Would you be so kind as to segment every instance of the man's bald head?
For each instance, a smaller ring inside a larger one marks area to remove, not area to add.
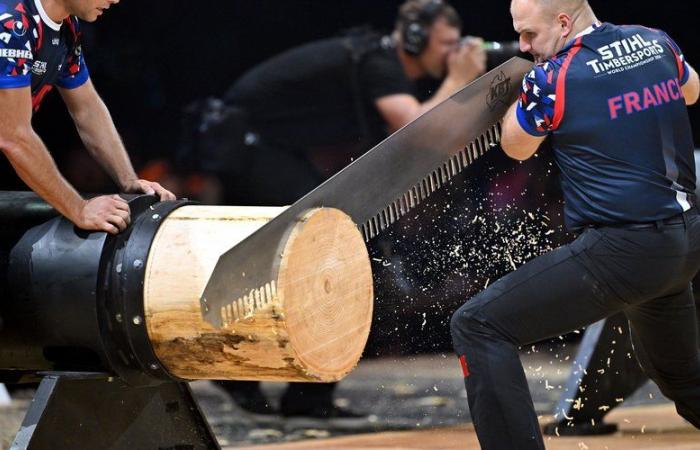
[[[511,0],[511,11],[515,31],[520,35],[520,45],[522,51],[531,53],[537,61],[542,61],[551,57],[559,51],[569,39],[589,26],[597,20],[587,0]]]
[[[551,16],[555,16],[561,13],[564,13],[569,15],[573,15],[589,7],[588,0],[526,0],[526,2],[540,6],[542,12]],[[521,0],[513,0],[512,3],[515,3]]]
[[[556,9],[560,9],[564,12],[571,11],[575,10],[583,6],[588,4],[588,0],[534,0],[545,5]]]

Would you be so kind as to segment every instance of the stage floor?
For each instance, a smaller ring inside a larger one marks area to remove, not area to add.
[[[620,425],[620,433],[601,437],[546,437],[547,450],[700,450],[700,432],[694,428],[677,415],[671,404],[622,408],[610,413],[609,421]],[[293,443],[239,447],[226,447],[230,450],[311,450],[315,449],[332,450],[355,450],[368,449],[377,450],[400,449],[461,450],[480,449],[471,424],[459,427],[441,428],[420,431],[392,432],[365,434],[328,439],[308,440]]]
[[[335,400],[352,409],[372,413],[364,424],[341,424],[316,420],[312,423],[298,422],[277,416],[260,417],[245,413],[217,386],[209,382],[192,382],[193,390],[222,447],[227,449],[242,448],[258,450],[349,449],[479,449],[478,444],[470,426],[463,380],[456,359],[446,354],[364,359],[357,369],[339,384]],[[650,382],[623,403],[628,407],[611,412],[611,420],[622,426],[622,433],[600,438],[567,438],[548,441],[548,449],[594,450],[668,449],[677,450],[700,450],[700,434],[678,417],[673,408]],[[544,415],[552,411],[559,398],[571,368],[567,355],[576,353],[576,346],[561,348],[522,355],[537,412]],[[9,447],[31,400],[31,392],[13,394],[12,406],[0,408],[0,449]],[[263,389],[273,402],[277,402],[286,385],[278,383],[263,383]]]

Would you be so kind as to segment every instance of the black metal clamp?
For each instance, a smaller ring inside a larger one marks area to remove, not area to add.
[[[129,202],[133,220],[132,225],[127,231],[114,236],[110,236],[105,243],[98,282],[98,318],[103,347],[112,369],[130,385],[139,386],[155,385],[164,381],[187,381],[178,378],[169,373],[156,356],[147,331],[143,291],[147,261],[152,242],[163,220],[174,210],[191,202],[187,201],[159,202],[153,196],[143,196],[135,198]]]

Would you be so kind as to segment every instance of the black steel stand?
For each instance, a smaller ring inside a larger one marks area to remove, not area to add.
[[[617,425],[604,422],[604,417],[624,400],[645,384],[648,379],[638,364],[633,352],[627,319],[622,313],[593,324],[587,328],[574,362],[572,372],[568,380],[563,394],[558,403],[554,412],[556,421],[545,426],[543,432],[548,435],[593,435],[614,433],[617,429]]]
[[[546,425],[543,430],[546,435],[589,435],[614,433],[617,429],[617,425],[603,422],[605,416],[646,383],[648,379],[635,359],[629,332],[629,325],[624,314],[619,314],[588,327],[584,336],[565,390],[554,412],[556,422]],[[696,303],[696,314],[700,326],[700,273],[693,280],[693,292]]]
[[[131,387],[120,380],[103,373],[61,373],[46,373],[12,446],[12,450],[30,449],[35,450],[96,450],[181,450],[220,449],[218,444],[206,420],[194,399],[187,383],[167,382],[155,386]]]

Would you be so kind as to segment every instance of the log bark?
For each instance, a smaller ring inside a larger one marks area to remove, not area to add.
[[[147,264],[144,291],[147,329],[156,354],[171,374],[184,379],[219,379],[328,382],[341,379],[357,364],[366,343],[372,318],[373,288],[369,256],[360,231],[348,216],[336,209],[322,208],[311,210],[292,228],[277,260],[269,263],[279,268],[277,279],[271,280],[259,294],[236,300],[224,310],[225,327],[217,330],[202,318],[199,299],[220,255],[244,239],[280,213],[284,208],[201,206],[183,206],[165,219],[152,244]]]

